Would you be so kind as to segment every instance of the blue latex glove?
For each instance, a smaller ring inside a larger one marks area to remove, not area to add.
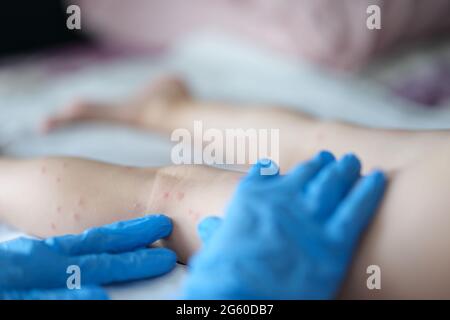
[[[261,162],[254,166],[239,185],[223,220],[213,217],[207,218],[199,226],[200,237],[205,241],[203,249],[192,259],[190,274],[184,286],[184,297],[188,299],[329,299],[335,297],[345,276],[360,235],[371,219],[384,192],[385,178],[381,172],[375,172],[361,179],[360,174],[360,163],[354,155],[347,155],[337,162],[329,152],[322,152],[313,159],[300,165],[284,176],[277,174],[270,176],[261,175],[261,170],[265,165]]]
[[[7,299],[103,299],[107,298],[105,291],[96,285],[108,284],[158,276],[168,272],[173,269],[176,263],[176,254],[170,250],[163,248],[146,248],[149,244],[168,236],[172,230],[172,223],[168,217],[161,215],[151,215],[133,220],[114,223],[103,227],[90,229],[79,235],[69,235],[41,240],[36,240],[21,238],[0,244],[0,298]],[[81,290],[68,290],[67,281],[71,274],[66,272],[70,265],[77,265],[80,269],[80,276]]]

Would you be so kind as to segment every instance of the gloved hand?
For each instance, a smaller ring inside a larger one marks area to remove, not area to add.
[[[36,240],[21,238],[0,244],[0,298],[7,299],[103,299],[107,298],[105,291],[96,285],[107,284],[158,276],[168,272],[173,269],[176,263],[176,254],[170,250],[163,248],[147,248],[148,245],[159,239],[169,236],[172,230],[172,223],[168,217],[161,215],[150,215],[145,217],[133,220],[114,223],[103,227],[90,229],[79,235],[69,235],[41,240]],[[68,290],[67,281],[72,271],[67,274],[69,266],[79,266],[81,290]]]
[[[254,166],[239,185],[223,220],[216,218],[207,218],[199,226],[200,235],[206,242],[198,254],[193,258],[183,292],[186,299],[329,299],[335,296],[345,276],[360,235],[371,219],[384,192],[385,178],[381,172],[375,172],[360,180],[360,163],[354,155],[347,155],[337,162],[329,152],[322,152],[313,159],[300,165],[284,176],[277,174],[270,176],[261,175],[261,169],[266,165],[261,162]]]

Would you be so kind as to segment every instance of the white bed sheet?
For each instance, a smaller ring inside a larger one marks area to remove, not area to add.
[[[73,97],[82,97],[113,100],[127,95],[156,75],[168,70],[174,70],[183,74],[190,82],[195,93],[206,98],[281,104],[323,117],[340,119],[370,126],[419,129],[436,128],[450,128],[450,108],[426,109],[394,96],[380,83],[394,79],[404,70],[428,63],[436,57],[450,57],[450,45],[384,61],[363,75],[343,77],[326,74],[322,71],[306,64],[287,60],[268,54],[229,38],[215,35],[202,35],[191,39],[179,45],[169,57],[163,61],[150,58],[121,59],[105,64],[94,65],[74,72],[51,77],[38,61],[26,60],[0,69],[0,152],[10,155],[25,156],[54,155],[67,155],[84,157],[116,163],[140,166],[156,166],[169,164],[170,145],[167,139],[156,135],[113,126],[86,125],[61,131],[48,136],[39,136],[34,130],[42,117],[61,107]],[[185,267],[179,265],[174,272],[163,278],[108,287],[109,294],[116,299],[155,299],[174,298],[186,273]],[[16,237],[20,234],[0,225],[0,241]]]

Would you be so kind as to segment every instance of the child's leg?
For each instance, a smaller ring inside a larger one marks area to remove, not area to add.
[[[168,76],[157,80],[130,99],[116,104],[106,104],[80,100],[71,102],[60,112],[46,119],[42,124],[41,131],[46,133],[65,126],[79,122],[94,121],[113,122],[149,130],[160,130],[166,132],[170,127],[168,115],[177,111],[179,105],[183,104],[191,99],[188,89],[184,82],[176,77]]]
[[[98,225],[118,220],[136,217],[148,211],[150,205],[150,198],[155,172],[104,164],[92,161],[70,158],[44,158],[33,160],[0,160],[0,214],[3,221],[39,236],[45,236],[77,232],[91,226]]]
[[[450,132],[417,132],[393,130],[380,130],[365,128],[339,123],[315,120],[300,113],[281,108],[270,108],[233,105],[222,103],[204,102],[198,101],[191,97],[186,86],[182,81],[171,78],[159,80],[147,90],[147,94],[115,108],[83,103],[74,110],[70,109],[49,119],[46,123],[48,130],[80,121],[91,120],[117,122],[169,134],[175,129],[182,127],[192,131],[194,121],[202,120],[204,130],[211,128],[221,130],[238,128],[243,129],[278,129],[280,134],[280,163],[282,171],[311,156],[320,149],[328,149],[339,155],[351,151],[357,153],[362,159],[366,170],[376,166],[387,170],[396,170],[410,163],[438,146],[450,137]]]
[[[220,129],[233,128],[280,128],[280,142],[281,166],[288,167],[308,157],[318,149],[329,149],[338,154],[349,151],[353,151],[360,155],[366,168],[376,166],[395,171],[391,176],[388,190],[379,213],[367,233],[355,259],[352,270],[343,292],[345,297],[356,298],[378,297],[383,298],[428,298],[433,297],[450,298],[450,277],[447,271],[450,267],[450,257],[447,253],[450,224],[448,212],[450,205],[448,194],[450,177],[448,166],[450,159],[449,144],[450,132],[412,132],[373,130],[333,123],[322,123],[302,116],[297,113],[278,109],[242,108],[234,106],[198,102],[190,100],[165,105],[172,113],[165,113],[160,104],[156,104],[160,118],[154,113],[154,118],[145,116],[147,111],[151,114],[154,105],[148,103],[140,120],[150,129],[155,128],[162,131],[169,132],[175,128],[189,128],[194,120],[203,120],[205,128],[212,127]],[[382,290],[369,290],[366,285],[367,269],[371,265],[381,266]],[[201,205],[209,202],[202,192],[220,184],[217,180],[211,179],[193,190],[199,191],[194,197]],[[180,226],[188,239],[196,236],[195,225],[188,224]],[[226,202],[224,198],[222,203],[223,207]]]
[[[173,219],[174,231],[166,243],[178,253],[181,261],[185,261],[199,246],[196,229],[197,222],[205,216],[222,214],[241,175],[236,173],[198,166],[181,166],[158,169],[135,169],[82,160],[65,158],[51,158],[36,160],[0,160],[0,219],[32,234],[46,236],[81,231],[88,227],[139,216],[148,213],[164,213]],[[382,206],[362,242],[343,291],[344,297],[361,298],[450,297],[450,278],[447,271],[450,267],[450,259],[447,253],[450,222],[448,211],[450,204],[448,194],[450,175],[448,168],[450,156],[448,143],[439,152],[425,155],[422,160],[399,171],[390,178],[389,186]],[[369,275],[365,272],[370,265],[381,266],[382,291],[370,291],[365,283]]]
[[[117,166],[98,162],[71,158],[45,158],[33,160],[24,160],[0,159],[0,220],[33,235],[44,237],[69,233],[77,233],[91,227],[150,214],[162,213],[168,215],[174,223],[174,232],[167,241],[167,245],[175,249],[181,261],[186,261],[188,256],[194,252],[199,245],[196,233],[196,224],[202,216],[222,214],[224,206],[240,176],[238,173],[203,167],[184,166],[146,169]]]

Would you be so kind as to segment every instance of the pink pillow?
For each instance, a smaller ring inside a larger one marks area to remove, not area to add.
[[[180,38],[197,30],[222,30],[286,54],[305,57],[315,62],[343,69],[356,68],[364,64],[375,55],[404,41],[432,35],[450,28],[450,1],[446,0],[284,0],[98,0],[78,0],[81,7],[84,26],[104,41],[142,47],[165,47]],[[367,7],[373,4],[379,5],[382,10],[382,30],[369,31],[366,26]]]

